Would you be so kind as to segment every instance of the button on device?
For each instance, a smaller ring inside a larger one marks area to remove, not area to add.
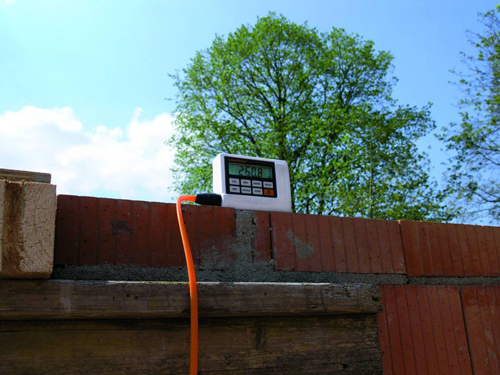
[[[240,187],[238,186],[230,186],[230,192],[233,193],[240,193]]]
[[[253,188],[253,194],[256,195],[262,195],[263,193],[262,189],[260,188]]]
[[[252,192],[252,189],[247,187],[242,187],[241,189],[242,193],[249,194],[253,193]]]
[[[270,189],[264,189],[264,195],[269,196],[274,196],[274,190]]]
[[[254,180],[252,182],[252,186],[257,187],[262,187],[262,181]]]
[[[242,179],[241,181],[241,185],[244,186],[251,186],[251,182],[250,180],[246,180]]]
[[[240,183],[239,179],[235,178],[230,178],[229,181],[230,184],[233,185],[239,185]]]
[[[274,186],[273,187],[273,182],[265,182],[263,183],[264,187],[264,188],[268,188],[272,189]]]

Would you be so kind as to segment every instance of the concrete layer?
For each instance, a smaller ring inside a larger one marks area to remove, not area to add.
[[[456,286],[465,285],[476,285],[485,286],[496,285],[500,285],[500,277],[484,277],[480,276],[478,277],[408,277],[408,284],[415,285],[458,285]]]
[[[401,285],[405,284],[416,285],[500,285],[500,277],[436,277],[432,278],[426,277],[414,277],[408,278],[404,275],[392,274],[365,274],[314,272],[275,271],[264,263],[250,268],[240,267],[223,271],[197,270],[197,280],[208,282],[298,282],[321,283],[360,283],[378,285]],[[68,265],[55,267],[51,278],[56,279],[85,280],[114,280],[137,281],[188,281],[188,275],[186,269],[162,268],[155,268],[120,265],[109,265],[87,266]]]
[[[238,267],[223,271],[197,270],[197,281],[228,282],[299,282],[322,283],[352,283],[377,284],[407,284],[407,279],[404,275],[330,273],[274,271],[269,265],[259,264],[252,267]],[[108,265],[88,266],[67,265],[63,266],[55,266],[51,279],[89,280],[114,280],[137,281],[188,281],[188,275],[186,269],[155,268],[119,265]]]

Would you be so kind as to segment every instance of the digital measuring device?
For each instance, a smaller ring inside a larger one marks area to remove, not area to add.
[[[287,162],[280,160],[268,159],[220,153],[213,161],[213,185],[214,193],[222,195],[222,206],[247,210],[270,211],[291,212],[291,193],[289,172]]]

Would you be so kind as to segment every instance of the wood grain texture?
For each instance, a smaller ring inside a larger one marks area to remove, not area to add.
[[[27,182],[16,182],[0,180],[1,189],[0,202],[0,214],[2,218],[2,225],[0,229],[0,257],[2,258],[0,272],[0,278],[48,278],[52,271],[54,252],[54,241],[56,210],[56,189],[55,185]]]
[[[377,339],[377,327],[376,314],[328,317],[205,318],[200,320],[200,341],[199,374],[367,374],[383,374]],[[182,319],[160,320],[36,321],[32,322],[0,321],[0,374],[62,374],[66,375],[93,374],[188,374],[189,321]]]
[[[0,284],[0,319],[38,319],[145,318],[189,317],[189,292],[187,283],[149,282],[68,281],[51,280],[45,281],[28,281],[2,280]],[[330,284],[256,283],[198,283],[200,316],[213,317],[268,316],[355,314],[373,314],[381,311],[380,291],[377,287],[358,284],[342,285]]]

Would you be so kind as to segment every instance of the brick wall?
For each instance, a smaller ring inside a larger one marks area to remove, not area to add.
[[[243,240],[250,244],[251,250],[246,259],[256,263],[269,263],[276,272],[311,272],[382,275],[398,274],[408,278],[402,285],[381,285],[384,310],[379,316],[379,337],[385,374],[500,374],[500,228],[480,226],[346,218],[283,213],[251,212],[249,221],[240,226],[235,210],[228,208],[186,206],[184,216],[195,263],[201,269],[224,270],[239,262],[237,247]],[[60,195],[57,201],[55,265],[86,265],[123,264],[162,268],[183,267],[185,263],[174,205],[169,204]],[[417,282],[424,285],[408,285]]]

